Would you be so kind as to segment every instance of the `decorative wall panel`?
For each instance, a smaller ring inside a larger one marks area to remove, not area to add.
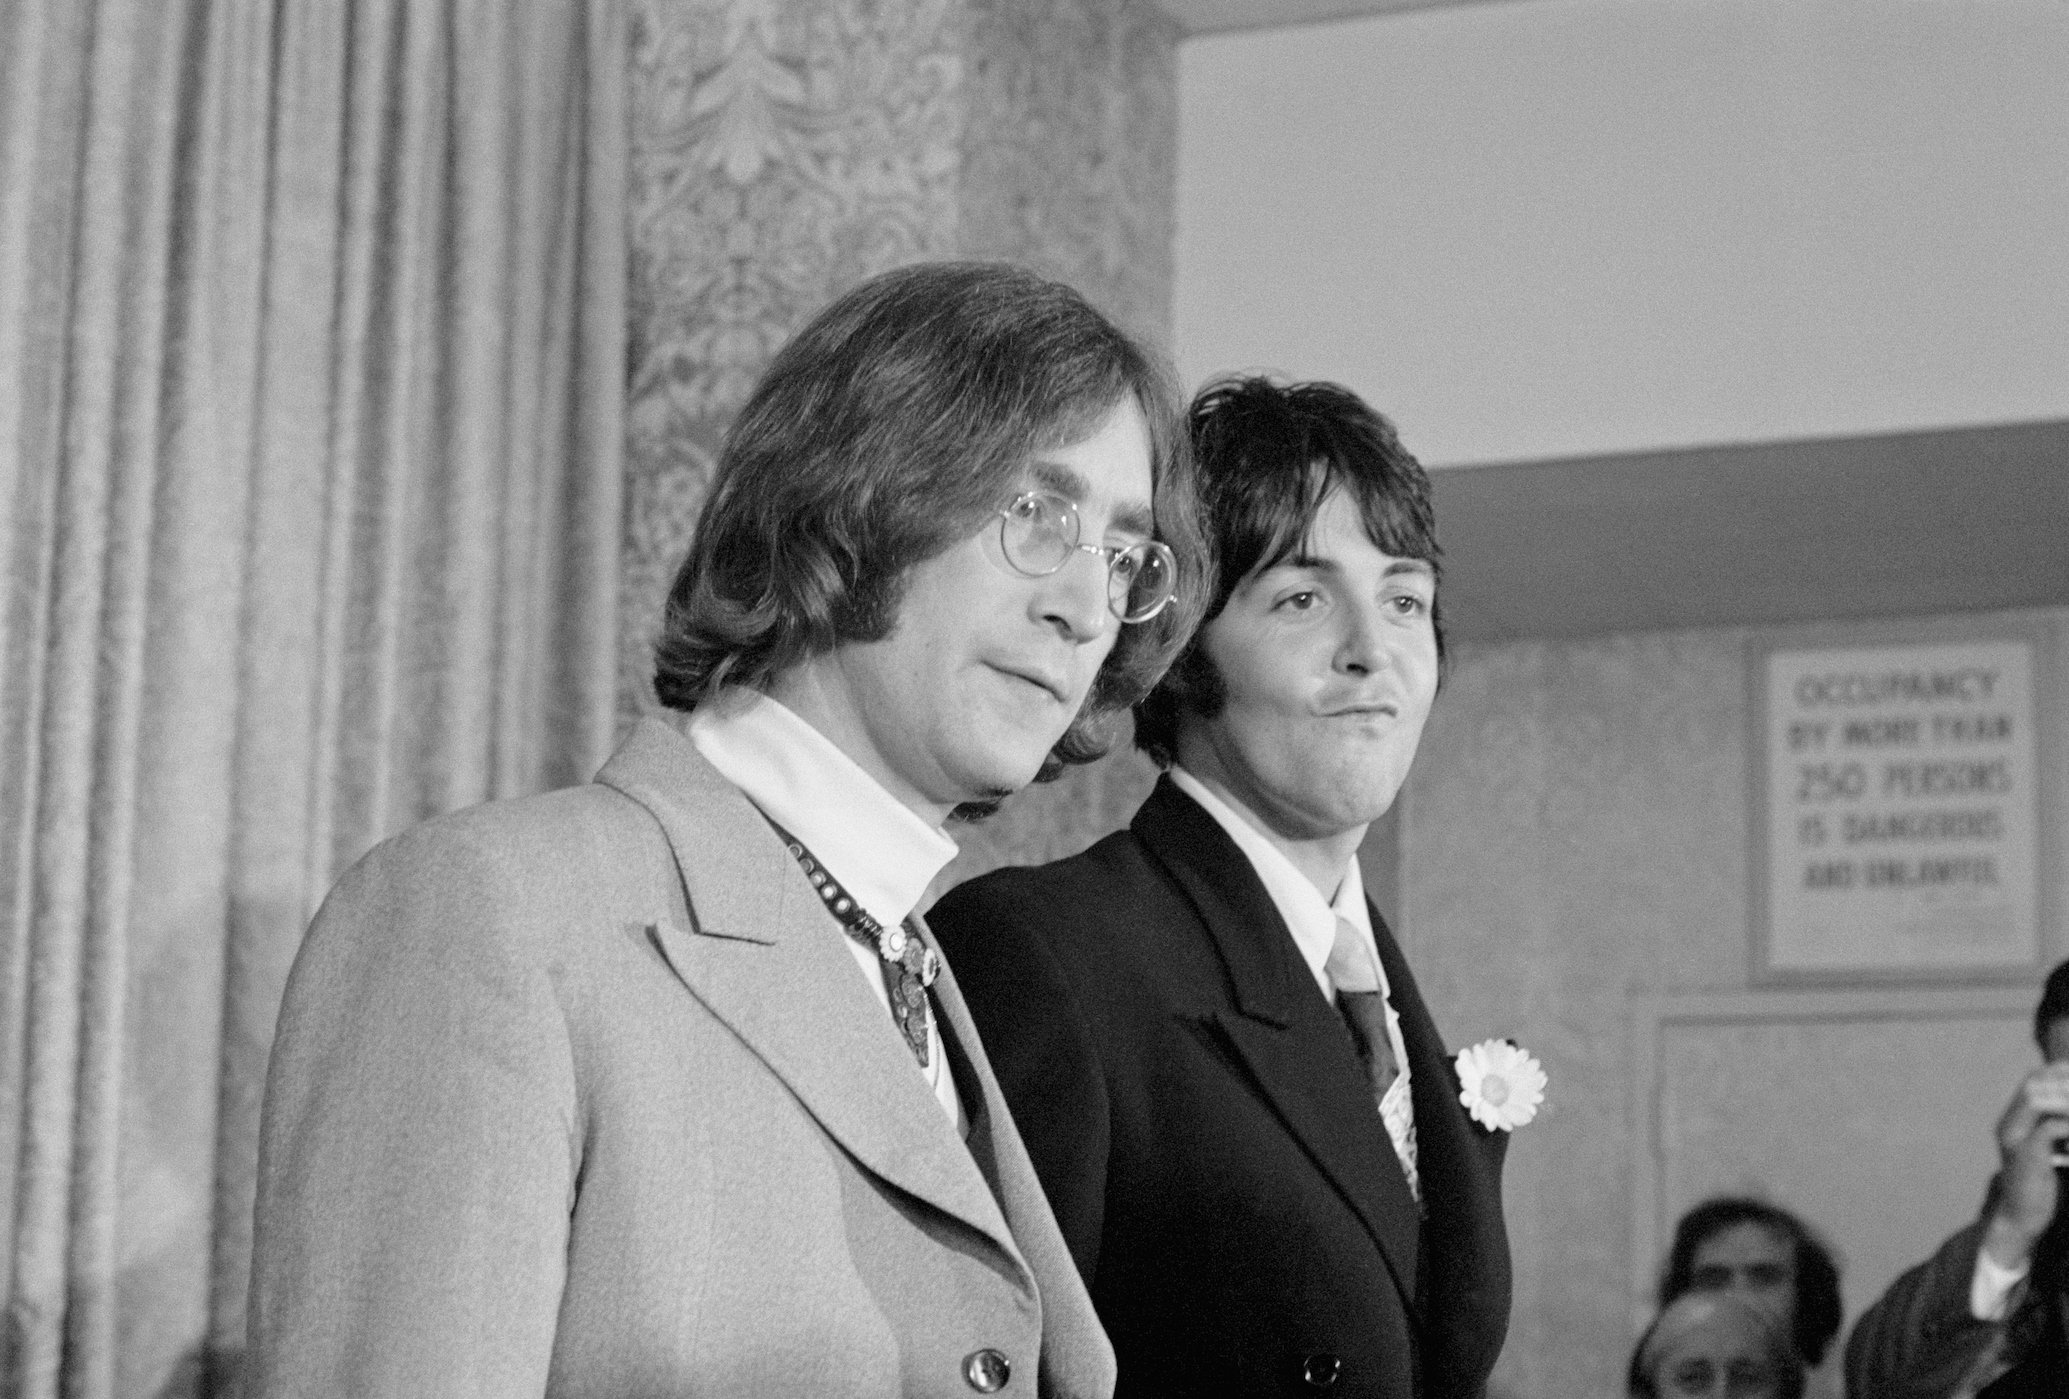
[[[954,253],[962,59],[954,5],[937,0],[635,0],[632,6],[629,203],[631,270],[628,521],[622,620],[621,708],[628,714],[652,705],[650,650],[666,588],[701,510],[723,433],[773,353],[814,310],[854,283],[900,264]]]
[[[1035,5],[1019,0],[971,0],[966,18],[970,34],[960,230],[966,253],[1029,262],[1085,291],[1130,329],[1163,343],[1171,325],[1175,191],[1175,35],[1169,21],[1154,5],[1099,3],[1095,0]]]
[[[630,235],[632,267],[630,442],[620,660],[620,717],[652,707],[651,650],[664,595],[701,511],[726,427],[777,348],[823,303],[872,274],[923,258],[978,257],[1018,260],[1071,282],[1131,329],[1165,345],[1169,336],[1176,26],[1149,0],[1066,0],[1038,5],[992,0],[632,0]],[[1125,756],[1018,799],[991,822],[955,830],[967,853],[946,877],[949,883],[1007,859],[1035,860],[1070,851],[1123,821],[1149,785],[1148,765]]]

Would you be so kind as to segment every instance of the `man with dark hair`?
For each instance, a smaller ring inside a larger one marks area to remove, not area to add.
[[[2051,971],[2035,1014],[2034,1034],[2044,1062],[2022,1079],[1995,1128],[2001,1164],[1987,1191],[1981,1217],[1955,1234],[1929,1259],[1902,1275],[1857,1322],[1846,1344],[1846,1388],[1851,1399],[2058,1399],[2069,1392],[2069,1211],[2062,1208],[2061,1166],[2069,1165],[2069,961]]]
[[[1732,1292],[1768,1309],[1786,1326],[1807,1366],[1821,1364],[1841,1325],[1843,1314],[1838,1267],[1830,1250],[1805,1223],[1790,1212],[1760,1200],[1731,1196],[1710,1198],[1684,1214],[1677,1225],[1659,1290],[1659,1305],[1663,1310],[1687,1292]]]
[[[1477,1126],[1398,946],[1364,896],[1354,852],[1405,780],[1439,679],[1438,552],[1425,474],[1383,418],[1342,387],[1246,378],[1213,385],[1195,400],[1188,423],[1220,574],[1200,633],[1137,714],[1137,741],[1169,769],[1128,827],[1074,858],[1035,870],[1002,870],[953,890],[932,911],[1071,1250],[1117,1349],[1121,1395],[1216,1396],[1311,1392],[1389,1399],[1479,1394],[1504,1341],[1511,1277],[1499,1194],[1504,1135]]]
[[[310,931],[291,977],[270,1073],[263,1131],[248,1378],[252,1395],[941,1395],[1002,1390],[1096,1396],[1111,1390],[1114,1363],[955,985],[914,907],[955,848],[942,822],[1105,750],[1117,719],[1158,677],[1198,615],[1204,567],[1176,398],[1160,365],[1070,289],[1007,266],[943,264],[905,268],[860,286],[818,315],[778,356],[730,432],[708,507],[669,600],[656,689],[675,715],[641,721],[591,786],[475,808],[419,827],[377,849],[339,882]]]

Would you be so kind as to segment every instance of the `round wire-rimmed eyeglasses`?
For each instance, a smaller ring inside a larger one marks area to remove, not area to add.
[[[1040,577],[1056,574],[1076,551],[1102,556],[1107,562],[1107,598],[1109,609],[1122,623],[1142,623],[1154,617],[1172,600],[1176,585],[1176,561],[1170,549],[1159,541],[1147,541],[1126,547],[1080,543],[1081,522],[1076,506],[1066,498],[1053,493],[1029,491],[1016,496],[997,512],[1001,519],[999,542],[1008,565],[1025,576]]]

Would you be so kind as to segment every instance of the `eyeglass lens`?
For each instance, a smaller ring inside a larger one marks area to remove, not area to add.
[[[1001,545],[1011,566],[1033,577],[1056,573],[1080,546],[1080,521],[1075,507],[1066,499],[1046,493],[1028,493],[1018,496],[1002,512]],[[1093,548],[1108,559],[1108,605],[1123,621],[1137,622],[1154,615],[1169,599],[1175,582],[1170,554],[1163,545],[1150,542],[1112,553]]]
[[[1109,603],[1124,621],[1142,621],[1155,614],[1170,597],[1174,584],[1168,551],[1159,546],[1137,545],[1113,559],[1109,574]]]

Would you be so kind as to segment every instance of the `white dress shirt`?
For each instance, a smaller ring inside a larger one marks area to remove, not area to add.
[[[1326,968],[1336,941],[1339,918],[1350,925],[1370,963],[1371,978],[1383,997],[1387,1034],[1399,1072],[1380,1105],[1381,1116],[1413,1190],[1418,1194],[1409,1065],[1386,971],[1378,955],[1355,852],[1348,861],[1333,898],[1325,900],[1317,888],[1255,824],[1252,819],[1176,763],[1168,770],[1174,785],[1200,805],[1220,825],[1247,858],[1280,915],[1323,995],[1334,1005],[1338,998]]]
[[[832,742],[782,703],[755,691],[733,687],[691,714],[687,734],[696,749],[758,808],[802,843],[864,909],[888,929],[911,916],[933,878],[959,853],[956,843],[890,794]],[[842,930],[838,934],[884,1012],[884,1029],[898,1040],[903,1058],[924,1075],[957,1132],[967,1134],[967,1121],[941,1043],[938,1009],[929,1018],[929,1063],[922,1070],[895,1027],[879,954]]]
[[[1970,1311],[1975,1320],[1998,1323],[2007,1320],[2012,1309],[2014,1291],[2030,1272],[2030,1262],[2015,1269],[1997,1263],[1986,1250],[1979,1248],[1970,1294]]]

